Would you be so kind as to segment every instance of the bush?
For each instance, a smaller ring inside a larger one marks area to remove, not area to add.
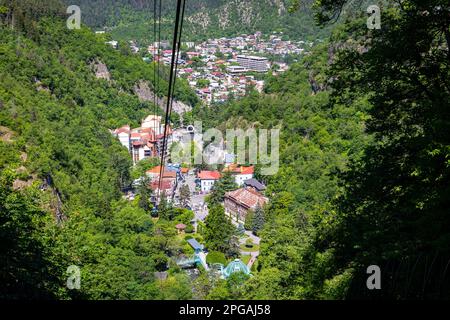
[[[174,221],[182,223],[188,225],[192,222],[190,221],[193,220],[195,216],[193,212],[194,211],[192,211],[185,209],[176,208],[174,211],[175,211],[175,217]]]
[[[225,257],[224,253],[216,251],[210,251],[206,257],[206,262],[210,265],[215,263],[219,263],[225,265],[227,261]]]
[[[240,223],[237,228],[237,232],[236,230],[238,236],[243,236],[245,234],[245,230],[244,225]]]
[[[204,235],[204,231],[206,226],[204,225],[206,224],[201,221],[198,221],[197,224],[197,233],[201,235]]]
[[[196,233],[191,236],[199,242],[199,243],[203,243],[204,241],[202,236],[197,233]]]
[[[252,248],[253,246],[253,240],[250,238],[248,238],[245,243],[245,246],[248,248]]]
[[[245,222],[244,226],[246,230],[252,230],[253,226],[254,211],[253,210],[249,210],[245,218]]]
[[[191,225],[187,225],[185,229],[185,233],[193,233],[194,231],[194,227]]]
[[[189,255],[190,255],[194,254],[194,249],[185,241],[184,241],[182,246],[182,250],[184,254]]]

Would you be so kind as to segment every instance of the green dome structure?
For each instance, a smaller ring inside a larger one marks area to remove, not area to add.
[[[222,270],[222,276],[223,274],[224,278],[228,278],[232,273],[242,272],[248,275],[250,274],[250,270],[247,265],[246,265],[239,259],[235,259],[234,261],[230,262],[226,268]]]

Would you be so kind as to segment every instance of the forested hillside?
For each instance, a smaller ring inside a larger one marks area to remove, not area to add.
[[[259,263],[260,272],[253,278],[249,280],[235,298],[266,299],[300,299],[321,297],[321,293],[314,291],[314,275],[304,272],[313,265],[327,263],[327,255],[315,256],[315,237],[323,236],[320,232],[331,214],[333,200],[342,192],[337,174],[346,168],[349,159],[360,157],[363,147],[370,139],[364,132],[364,123],[369,105],[366,99],[362,98],[351,104],[339,103],[331,106],[327,72],[329,70],[328,61],[335,52],[328,52],[329,42],[315,48],[313,52],[300,63],[292,65],[291,69],[280,77],[268,77],[264,95],[254,92],[247,97],[230,104],[225,107],[221,106],[200,110],[196,115],[204,120],[208,127],[216,127],[222,130],[229,128],[280,128],[280,168],[277,174],[270,176],[261,176],[257,165],[257,177],[268,185],[266,194],[270,195],[271,203],[265,210],[265,227],[261,234],[262,242]],[[324,294],[323,298],[330,297]]]
[[[135,92],[135,85],[145,80],[151,89],[155,89],[153,65],[132,54],[123,42],[117,51],[105,44],[105,39],[84,27],[80,30],[68,30],[65,25],[65,9],[56,2],[0,0],[0,268],[1,298],[92,299],[373,299],[449,299],[450,289],[450,188],[450,9],[446,0],[408,0],[382,5],[382,29],[367,29],[365,10],[361,10],[334,29],[331,37],[316,47],[281,76],[267,75],[263,94],[252,91],[244,98],[208,108],[199,106],[193,93],[181,79],[176,91],[177,98],[196,107],[189,116],[203,121],[203,128],[280,128],[280,170],[274,176],[262,176],[256,165],[256,177],[267,185],[265,193],[270,199],[269,205],[258,211],[262,224],[260,254],[252,277],[235,275],[228,280],[214,281],[204,272],[193,282],[170,259],[185,249],[186,243],[176,236],[175,223],[190,223],[189,212],[161,206],[159,219],[151,219],[149,204],[138,197],[133,201],[123,201],[120,190],[131,182],[131,158],[108,130],[126,124],[137,125],[141,118],[155,110],[152,103],[140,101]],[[348,1],[316,0],[316,17],[321,24],[332,24]],[[111,19],[115,24],[130,19],[140,24],[144,16],[126,6],[149,7],[144,1],[123,1]],[[217,240],[217,235],[230,234],[222,207],[214,206],[207,218],[226,227],[207,231],[205,237]],[[66,271],[69,264],[81,267],[82,281],[80,291],[66,290]],[[382,290],[368,290],[366,284],[369,265],[379,265],[382,277]],[[190,1],[189,18],[206,3],[213,17],[218,17],[215,10],[223,10],[224,1]],[[105,11],[85,9],[86,17],[103,25],[113,8],[108,2],[100,2]],[[232,12],[234,24],[211,30],[213,36],[249,30],[263,25],[240,26]],[[167,90],[167,71],[163,68],[157,93],[162,96]],[[155,279],[155,271],[168,270],[168,277],[164,282]],[[295,22],[279,19],[279,29],[286,23],[295,28]],[[170,9],[164,9],[164,14],[170,17]]]
[[[382,30],[368,30],[365,16],[350,20],[335,30],[329,42],[320,47],[280,78],[268,78],[264,95],[255,94],[237,102],[210,110],[202,110],[198,116],[223,129],[227,127],[281,127],[280,171],[275,176],[259,177],[268,184],[271,203],[264,211],[266,223],[261,235],[262,240],[259,273],[234,294],[235,298],[269,299],[366,298],[413,299],[449,298],[450,278],[448,274],[450,222],[449,209],[449,83],[450,7],[437,5],[445,1],[405,1],[400,5],[392,4],[384,8]],[[346,2],[321,1],[316,15],[322,24],[334,20]],[[382,274],[382,290],[367,290],[367,268],[370,264],[379,266]]]
[[[186,2],[186,9],[183,39],[187,41],[194,41],[231,36],[259,31],[270,35],[273,31],[282,32],[293,39],[302,39],[315,40],[329,34],[328,28],[322,29],[315,25],[310,7],[312,0],[302,2],[301,9],[293,13],[289,12],[291,1],[281,0],[265,0],[261,1],[249,0],[191,0]],[[141,43],[149,43],[153,38],[154,0],[143,1],[127,0],[114,1],[94,0],[82,0],[77,2],[82,11],[83,22],[95,28],[101,29],[107,26],[114,39],[129,40],[136,40]],[[166,0],[162,2],[162,22],[161,27],[163,39],[168,39],[171,34],[176,1]],[[68,6],[74,3],[65,0]]]
[[[191,293],[186,276],[174,270],[163,285],[154,281],[154,271],[165,270],[168,259],[179,247],[172,222],[161,220],[157,223],[153,222],[148,212],[139,206],[139,198],[132,202],[122,200],[121,188],[129,185],[131,160],[125,149],[114,138],[108,130],[124,124],[137,125],[143,117],[154,111],[153,104],[139,101],[132,88],[138,81],[148,80],[152,88],[153,67],[124,51],[113,50],[88,29],[68,30],[57,3],[35,2],[29,7],[27,2],[0,1],[0,195],[0,276],[2,298],[40,298],[139,299],[189,298]],[[67,278],[66,270],[69,265],[80,266],[82,277],[81,290],[68,292],[65,282]],[[96,65],[103,63],[109,71],[108,79],[96,77]],[[192,92],[179,81],[178,95],[187,102]],[[167,85],[163,76],[160,88],[161,94]]]

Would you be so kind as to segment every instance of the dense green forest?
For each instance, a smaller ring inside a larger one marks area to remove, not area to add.
[[[134,84],[146,79],[153,89],[154,66],[131,54],[124,44],[117,51],[104,44],[105,40],[88,29],[66,30],[64,9],[56,2],[22,1],[0,0],[0,273],[2,298],[103,299],[354,299],[361,298],[410,299],[450,298],[449,260],[450,256],[450,162],[449,133],[450,109],[450,10],[447,0],[408,0],[382,5],[382,29],[368,30],[365,9],[336,26],[332,24],[347,1],[316,0],[315,16],[319,24],[334,26],[332,35],[281,76],[267,76],[264,93],[250,92],[246,98],[210,108],[198,106],[194,95],[183,81],[178,82],[177,98],[195,106],[190,117],[203,120],[203,128],[280,128],[280,169],[275,176],[261,176],[257,165],[256,174],[267,186],[270,205],[254,213],[259,223],[252,225],[261,237],[260,256],[252,277],[236,274],[226,280],[216,281],[203,272],[194,282],[172,262],[171,257],[186,250],[186,243],[177,237],[174,225],[192,218],[185,210],[162,205],[159,220],[149,216],[149,204],[138,197],[132,202],[122,200],[120,190],[131,181],[131,158],[107,130],[128,123],[136,126],[141,118],[155,109],[153,105],[139,100],[133,92]],[[233,254],[233,231],[218,202],[229,187],[229,177],[224,177],[210,199],[211,208],[203,234],[218,262]],[[370,264],[381,266],[383,290],[366,290],[367,268]],[[81,266],[82,280],[81,290],[67,290],[65,283],[68,265]],[[103,62],[110,71],[110,80],[96,78],[93,65]],[[160,73],[159,95],[167,91],[167,69]],[[155,279],[154,272],[168,269],[169,277],[164,283]],[[219,7],[223,1],[210,1]]]
[[[50,8],[45,1],[28,6],[26,2],[0,1],[0,157],[0,257],[1,298],[73,298],[80,297],[90,299],[168,299],[191,298],[191,292],[186,275],[171,267],[169,279],[163,285],[154,280],[154,271],[165,270],[170,256],[179,251],[182,244],[175,237],[174,221],[165,220],[153,221],[147,211],[141,208],[139,198],[132,202],[122,200],[121,188],[129,185],[131,161],[129,155],[113,137],[108,130],[124,124],[138,125],[141,119],[155,109],[152,104],[139,101],[131,88],[140,80],[153,81],[153,66],[145,63],[139,58],[111,48],[86,28],[79,30],[68,30],[56,2]],[[82,283],[81,290],[69,291],[66,287],[66,269],[70,264],[81,267]],[[109,68],[110,80],[96,78],[92,64],[99,60]],[[180,80],[177,91],[180,99],[194,97],[193,93]],[[163,93],[168,83],[162,73],[159,90]]]
[[[271,195],[271,204],[264,210],[265,229],[260,233],[262,241],[259,263],[260,272],[246,283],[235,298],[267,299],[288,299],[330,297],[316,292],[310,292],[313,279],[306,278],[305,270],[310,264],[326,262],[326,254],[314,257],[315,237],[326,222],[332,209],[331,201],[342,191],[336,174],[344,169],[349,159],[360,157],[363,147],[371,138],[364,133],[364,122],[367,118],[368,102],[364,97],[350,104],[341,104],[330,105],[330,90],[326,76],[329,42],[315,48],[311,55],[305,58],[301,63],[292,65],[289,71],[279,77],[269,77],[263,95],[254,92],[245,98],[225,106],[219,106],[200,110],[195,114],[206,122],[205,127],[216,127],[222,130],[229,128],[281,128],[280,147],[280,169],[275,176],[258,176],[268,187],[266,194]]]
[[[449,298],[450,278],[448,272],[450,229],[449,202],[449,81],[450,9],[444,1],[404,1],[384,7],[381,30],[368,30],[365,17],[349,20],[335,29],[328,43],[316,48],[314,52],[279,78],[268,78],[264,95],[255,94],[227,106],[198,112],[198,116],[217,127],[278,127],[282,128],[280,170],[275,176],[261,177],[268,185],[271,203],[265,210],[265,226],[261,234],[262,239],[259,271],[234,297],[258,299],[374,298],[415,299]],[[321,1],[317,17],[321,24],[333,20],[346,1]],[[382,290],[368,290],[366,268],[371,265],[379,265],[382,273]]]
[[[301,9],[292,13],[289,12],[291,1],[277,0],[191,0],[186,2],[186,9],[183,40],[188,41],[196,41],[217,38],[235,36],[245,33],[252,33],[258,31],[268,34],[275,32],[283,32],[284,35],[293,39],[302,39],[315,40],[329,35],[329,27],[321,28],[315,24],[311,12],[311,0],[302,2]],[[153,42],[154,0],[145,1],[127,0],[114,1],[96,0],[81,0],[77,2],[81,9],[83,22],[94,28],[103,29],[105,26],[115,40],[135,40],[142,44]],[[161,36],[163,40],[171,39],[176,5],[176,0],[163,0],[162,5]],[[64,0],[67,5],[75,4],[71,1]]]

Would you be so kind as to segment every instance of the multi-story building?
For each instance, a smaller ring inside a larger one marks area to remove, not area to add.
[[[127,148],[127,149],[129,152],[131,147],[130,142],[130,136],[131,130],[129,125],[126,125],[113,131],[113,133],[119,140],[122,145]]]
[[[233,66],[235,65],[227,67],[227,71],[231,74],[241,74],[247,72],[248,70],[247,68],[241,65],[239,66]]]
[[[161,116],[154,115],[150,115],[143,119],[142,122],[141,127],[145,129],[146,128],[150,128],[154,131],[156,135],[162,134],[164,131],[164,127],[161,123]]]
[[[234,177],[235,181],[238,186],[242,186],[246,180],[253,178],[254,172],[254,166],[249,166],[247,167],[243,166],[239,166],[235,164],[231,164],[226,167],[223,171],[226,172],[231,172],[231,173]]]
[[[258,207],[262,207],[268,202],[268,198],[265,197],[253,188],[251,187],[245,187],[236,190],[225,193],[224,201],[225,213],[235,218],[240,222],[244,222],[247,214],[249,210],[254,210]]]
[[[177,176],[177,172],[174,168],[166,167],[161,168],[161,166],[157,166],[153,168],[146,171],[146,175],[149,177],[150,181],[149,187],[158,194],[163,191],[169,198],[173,196],[178,183]],[[159,178],[162,170],[162,174],[161,185],[159,180]]]
[[[200,181],[201,192],[210,192],[215,183],[220,177],[220,173],[217,171],[207,171],[205,170],[198,173],[198,178]]]
[[[141,127],[132,129],[127,125],[117,129],[112,132],[119,140],[122,145],[127,148],[132,157],[133,163],[135,164],[145,158],[158,156],[161,155],[164,137],[164,127],[161,123],[161,116],[151,115],[142,121]],[[172,130],[171,130],[170,125],[167,129],[165,154],[168,154],[169,146],[170,148]]]
[[[252,71],[261,72],[266,72],[268,69],[268,59],[263,57],[254,56],[238,55],[237,58],[237,62],[243,67]]]

